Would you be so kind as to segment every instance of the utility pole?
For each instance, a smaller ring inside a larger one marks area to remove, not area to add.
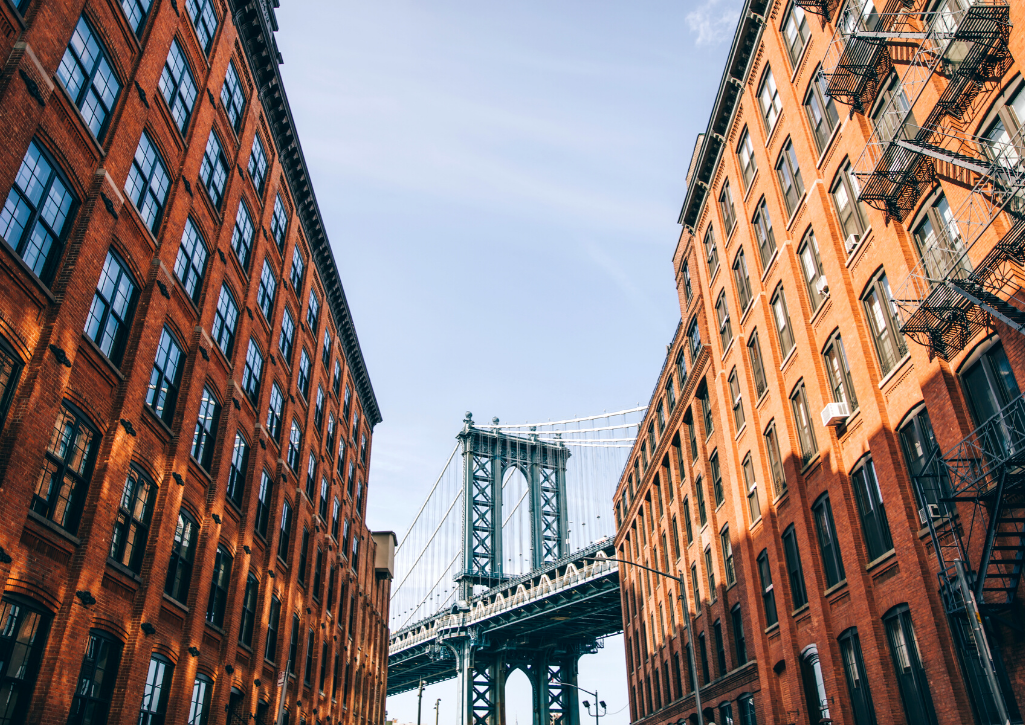
[[[440,702],[440,698],[439,697],[436,701],[435,709],[436,717],[435,721],[435,725],[438,725],[439,711]]]
[[[417,725],[421,725],[421,715],[422,699],[424,684],[422,678],[419,683],[418,692],[418,700],[417,721]]]

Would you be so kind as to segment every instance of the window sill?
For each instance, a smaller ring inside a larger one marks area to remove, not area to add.
[[[725,346],[721,357],[721,361],[725,359],[731,350],[734,344],[736,338],[734,337],[729,340],[727,345]]]
[[[160,427],[168,436],[173,437],[173,431],[167,423],[155,413],[149,404],[144,404],[143,407],[144,411],[149,414],[149,418],[157,423]]]
[[[39,290],[43,294],[50,304],[55,304],[56,300],[53,294],[33,270],[31,270],[22,258],[8,242],[5,237],[0,236],[0,239],[3,243],[3,247],[13,259],[17,266],[29,277]]]
[[[221,627],[214,624],[208,620],[204,619],[204,623],[206,627],[221,635],[222,636],[226,634],[225,630]]]
[[[190,611],[187,605],[181,603],[165,592],[162,592],[163,601],[172,605],[183,613],[187,614]]]
[[[834,128],[819,154],[815,168],[820,169],[826,157],[829,153],[841,129],[845,122],[838,122]]]
[[[787,366],[791,359],[796,353],[796,344],[795,344],[786,355],[783,359],[779,367],[780,371]]]
[[[141,583],[142,579],[140,575],[135,572],[128,567],[108,556],[106,564],[122,575],[131,579],[137,583]]]
[[[755,171],[745,189],[742,201],[745,203],[748,201],[752,191],[758,178],[759,169],[756,166]]]
[[[800,470],[800,474],[803,475],[820,462],[821,454],[818,450],[805,465],[804,464]]]
[[[123,382],[125,378],[118,368],[90,337],[83,332],[82,337],[88,344],[89,348],[106,364],[119,380]]]
[[[757,296],[752,296],[746,307],[741,310],[741,315],[739,321],[742,329],[745,325],[746,319],[755,306]]]
[[[911,360],[910,347],[909,350],[880,381],[877,387],[881,390],[885,387],[896,374],[901,371],[904,366]]]
[[[791,612],[791,616],[795,617],[807,611],[810,607],[810,603],[806,603]]]
[[[72,115],[77,119],[81,127],[79,135],[87,139],[92,145],[101,160],[106,157],[106,152],[103,148],[100,142],[93,134],[81,111],[72,99],[70,94],[60,79],[55,75],[53,86],[56,89],[60,89],[61,96],[71,112]],[[101,130],[109,130],[110,116],[114,114],[112,113],[107,116],[107,122]],[[117,100],[121,100],[119,95]]]
[[[764,634],[769,634],[775,631],[779,631],[779,623],[777,622],[763,629]]]
[[[746,421],[738,430],[734,437],[736,442],[746,431],[747,427]]]
[[[826,292],[822,297],[820,302],[813,312],[810,322],[813,326],[817,322],[817,318],[822,314],[831,298],[830,293]]]
[[[42,515],[30,509],[29,508],[28,513],[29,519],[33,520],[64,539],[68,542],[77,547],[81,544],[81,540],[76,536],[72,534],[59,525]]]
[[[769,398],[768,391],[768,386],[767,383],[765,389],[761,393],[758,398],[755,405],[756,409],[760,408],[765,401]]]
[[[823,594],[827,598],[834,593],[847,586],[847,579],[845,578],[840,581],[827,589]]]
[[[753,520],[749,526],[749,531],[753,530],[760,525],[763,520],[763,516],[760,515],[757,519]]]
[[[807,197],[807,190],[804,190],[797,201],[792,212],[790,212],[787,222],[785,226],[785,230],[790,231],[801,211]]]
[[[869,572],[876,568],[890,559],[896,557],[896,552],[895,548],[891,548],[890,550],[873,560],[869,562],[865,565],[865,571]]]
[[[772,270],[779,255],[779,246],[777,246],[768,260],[767,259],[763,266],[763,271],[761,275],[761,281],[763,288],[767,278]]]
[[[860,236],[859,242],[855,248],[849,252],[845,251],[847,256],[846,265],[849,270],[854,262],[856,257],[860,258],[860,254],[866,247],[873,230],[870,226]]]

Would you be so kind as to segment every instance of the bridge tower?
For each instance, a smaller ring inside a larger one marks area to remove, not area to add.
[[[487,588],[498,586],[510,578],[503,570],[502,512],[502,489],[507,471],[517,467],[527,480],[531,537],[531,565],[534,570],[569,554],[566,488],[566,466],[570,453],[565,444],[539,440],[537,435],[515,436],[504,434],[499,428],[476,428],[468,411],[459,436],[463,459],[463,527],[462,568],[456,578],[460,589],[458,607],[472,599],[475,586]],[[505,686],[508,675],[516,668],[524,669],[533,688],[534,725],[580,725],[576,691],[578,658],[594,643],[581,643],[579,647],[539,648],[532,646],[528,651],[507,648],[496,652],[472,632],[449,645],[455,651],[461,681],[462,721],[465,725],[505,725]]]

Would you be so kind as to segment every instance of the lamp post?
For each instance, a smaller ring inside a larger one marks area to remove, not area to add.
[[[596,725],[598,725],[600,716],[607,714],[607,708],[604,701],[600,701],[597,691],[590,691],[577,685],[563,682],[560,686],[567,687],[572,687],[595,698],[595,710],[594,714]],[[590,703],[584,699],[583,704],[589,715],[591,714]],[[599,706],[603,712],[599,712]]]
[[[439,708],[441,699],[439,697],[436,701],[435,709],[436,715],[436,721],[435,725],[438,725]]]
[[[704,725],[695,658],[691,626],[691,618],[689,606],[686,595],[686,585],[683,572],[677,576],[646,566],[631,561],[612,558],[599,559],[594,557],[587,557],[591,561],[610,561],[633,566],[646,570],[660,576],[676,581],[680,589],[680,598],[683,604],[684,616],[684,626],[686,631],[688,643],[687,651],[689,668],[691,675],[691,684],[694,692],[696,713],[699,725]]]

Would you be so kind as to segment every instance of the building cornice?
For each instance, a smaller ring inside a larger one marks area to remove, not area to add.
[[[232,0],[232,14],[258,88],[258,93],[303,230],[311,248],[311,253],[324,286],[327,300],[347,363],[351,371],[366,421],[373,427],[382,420],[333,253],[326,232],[279,69],[282,59],[273,34],[278,28],[271,0]]]

